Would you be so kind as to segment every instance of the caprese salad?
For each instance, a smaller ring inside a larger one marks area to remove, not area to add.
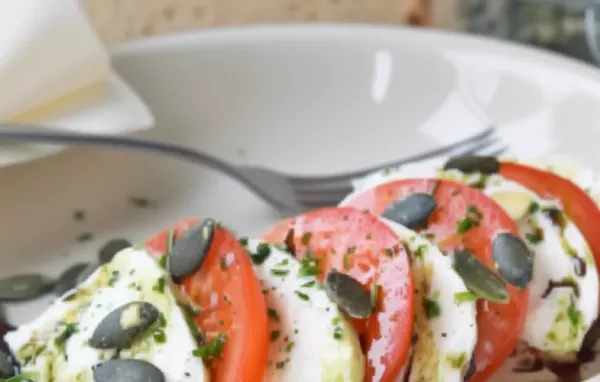
[[[202,381],[230,382],[289,381],[353,382],[487,381],[504,365],[525,354],[531,365],[515,365],[517,372],[547,367],[566,380],[581,380],[579,365],[593,360],[595,343],[600,335],[598,323],[599,289],[597,262],[600,255],[600,235],[596,234],[600,211],[594,196],[600,193],[600,182],[589,172],[483,157],[455,157],[443,163],[410,165],[375,173],[356,183],[356,190],[336,207],[323,208],[282,221],[259,238],[238,237],[215,220],[186,219],[137,246],[124,249],[74,289],[65,293],[35,320],[8,332],[3,338],[9,349],[0,350],[0,381],[68,381],[159,382]]]

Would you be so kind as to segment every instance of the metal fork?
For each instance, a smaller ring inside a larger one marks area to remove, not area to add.
[[[210,167],[235,179],[247,187],[275,208],[284,212],[298,212],[319,207],[337,205],[352,189],[352,180],[378,170],[441,156],[472,154],[498,155],[507,149],[495,135],[495,128],[491,127],[467,139],[419,154],[381,165],[332,176],[295,176],[286,174],[267,168],[232,164],[192,148],[170,143],[132,137],[58,131],[30,125],[0,124],[0,143],[6,142],[37,143],[60,145],[82,145],[143,150],[174,157]]]

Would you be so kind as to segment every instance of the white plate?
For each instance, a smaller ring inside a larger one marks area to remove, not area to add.
[[[413,29],[338,25],[287,25],[204,31],[145,40],[119,47],[114,53],[114,68],[139,92],[155,114],[158,127],[144,134],[157,138],[189,144],[234,162],[261,164],[296,173],[329,173],[356,168],[407,155],[470,135],[492,123],[497,124],[519,153],[544,154],[558,150],[600,170],[600,71],[565,58],[509,44],[448,33]],[[93,260],[98,247],[108,238],[123,236],[137,241],[187,215],[213,216],[246,235],[258,234],[276,220],[278,214],[238,184],[221,175],[199,167],[140,153],[91,149],[75,149],[46,159],[0,170],[0,275],[36,270],[54,274],[76,260]],[[127,201],[132,194],[147,197],[159,203],[154,209],[136,209]],[[40,306],[26,304],[11,308],[11,318],[18,321],[31,316]],[[87,222],[75,222],[71,213],[78,208],[87,210]],[[95,240],[77,244],[75,238],[85,232],[94,233]],[[511,380],[532,380],[521,376]]]

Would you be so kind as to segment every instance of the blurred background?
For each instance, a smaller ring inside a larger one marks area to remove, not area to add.
[[[417,25],[437,28],[459,30],[531,44],[560,52],[591,62],[600,64],[599,38],[597,16],[600,12],[600,0],[341,0],[81,0],[93,23],[106,43],[111,44],[141,37],[177,31],[208,27],[286,21],[354,21]]]

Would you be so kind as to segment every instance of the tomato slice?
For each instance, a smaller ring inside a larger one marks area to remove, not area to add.
[[[379,216],[393,203],[415,193],[431,193],[436,201],[436,208],[427,221],[427,228],[419,231],[428,239],[435,244],[445,253],[450,253],[458,248],[466,248],[476,255],[483,263],[493,270],[492,241],[496,234],[509,232],[519,237],[517,226],[501,207],[481,192],[468,186],[450,181],[434,179],[407,179],[390,182],[365,191],[348,201],[346,205],[366,210]],[[507,284],[510,300],[508,304],[500,304],[479,300],[477,307],[478,341],[475,348],[475,356],[476,371],[468,381],[483,381],[494,373],[511,353],[517,344],[525,321],[528,304],[528,290],[522,290]],[[458,232],[458,222],[464,220],[468,211],[475,209],[481,214],[477,227],[473,225],[463,233]]]
[[[200,314],[195,317],[195,322],[204,334],[207,342],[214,341],[223,333],[226,340],[223,346],[221,358],[216,358],[210,363],[211,381],[223,382],[260,381],[267,365],[268,347],[268,328],[266,307],[259,283],[253,272],[251,260],[234,235],[222,227],[216,227],[211,247],[200,269],[195,274],[183,279],[182,288],[185,293],[200,309]],[[178,237],[188,229],[199,222],[194,219],[186,219],[181,221],[173,228],[160,233],[145,242],[147,248],[160,256],[166,251],[169,241]]]
[[[325,208],[282,222],[263,236],[265,240],[272,243],[285,243],[289,233],[293,231],[293,244],[296,257],[301,258],[309,255],[319,260],[319,266],[322,271],[321,278],[330,270],[335,269],[353,277],[369,290],[377,290],[377,303],[375,312],[366,320],[357,320],[353,322],[365,345],[367,360],[365,381],[395,381],[402,368],[408,360],[414,317],[413,297],[414,293],[408,255],[396,234],[375,216],[352,208]]]
[[[558,199],[562,205],[566,215],[570,218],[582,234],[587,242],[594,257],[596,264],[600,264],[600,235],[598,235],[598,230],[597,225],[600,220],[600,210],[594,200],[583,190],[578,186],[569,180],[550,172],[541,170],[529,166],[508,162],[502,162],[500,166],[500,174],[504,177],[520,184],[533,191],[542,198],[547,199]]]

